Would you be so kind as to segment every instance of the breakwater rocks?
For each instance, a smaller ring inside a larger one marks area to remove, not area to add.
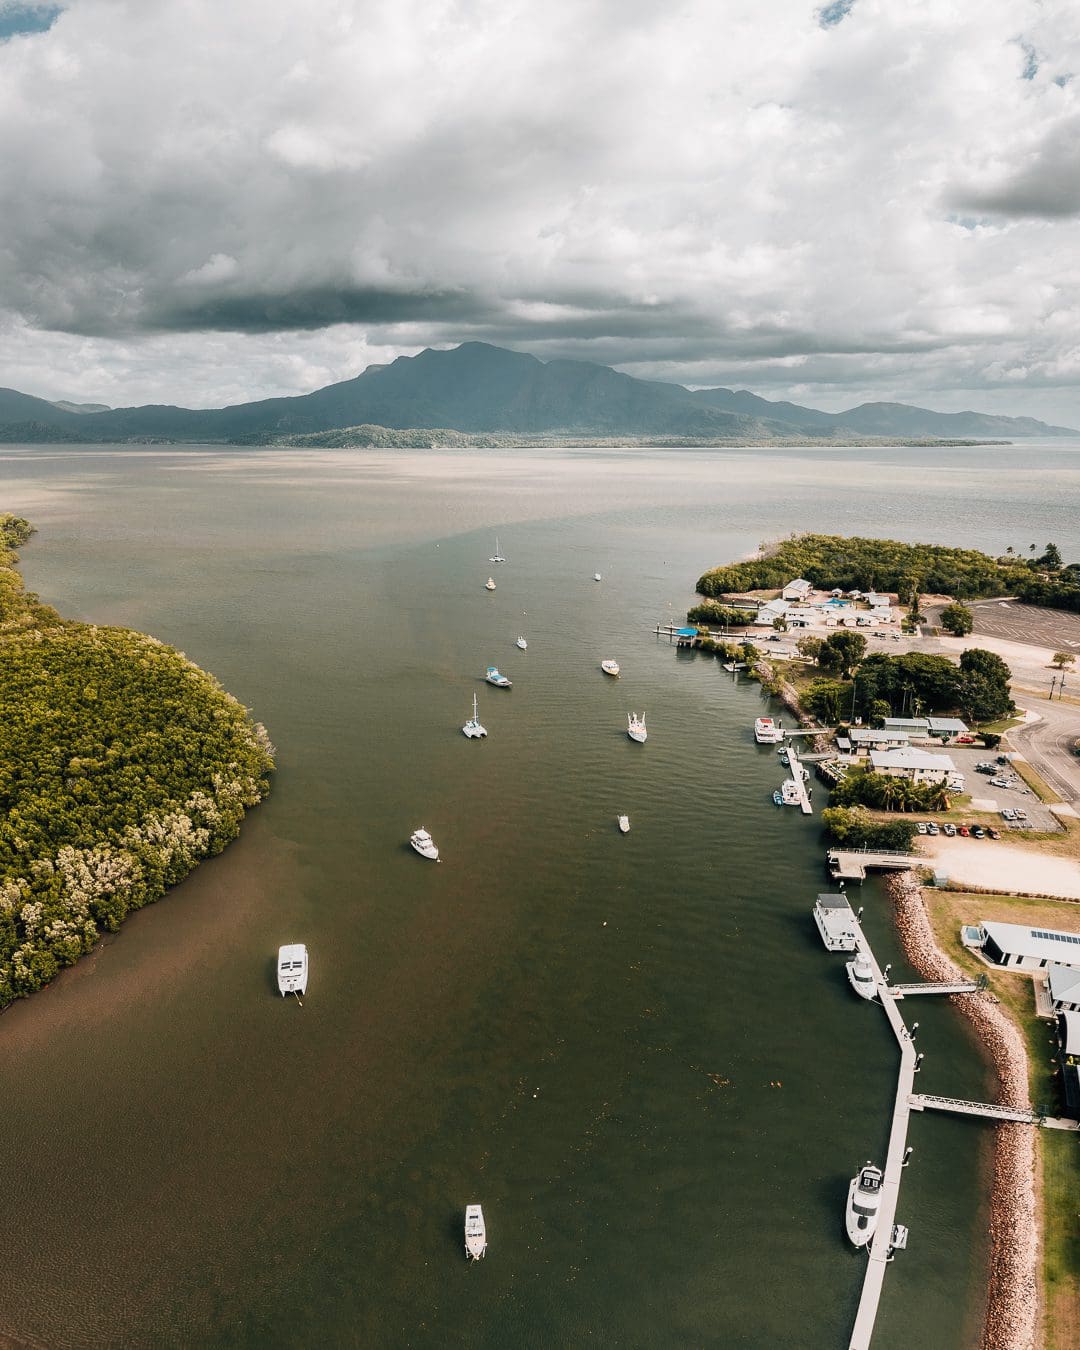
[[[990,1262],[988,1302],[982,1342],[983,1350],[1034,1350],[1039,1311],[1038,1244],[1035,1186],[1035,1129],[1028,1125],[1005,1123],[992,1127],[996,1133],[990,1211]],[[973,1024],[990,1053],[995,1068],[1001,1103],[1030,1108],[1026,1049],[1021,1032],[989,996],[962,995],[951,998],[954,1005]],[[939,981],[966,978],[966,974],[936,943],[918,883],[912,873],[899,873],[885,883],[894,901],[896,925],[906,957],[925,979]]]

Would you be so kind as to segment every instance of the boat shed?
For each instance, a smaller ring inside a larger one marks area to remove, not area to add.
[[[1058,964],[1052,964],[1047,967],[1048,972],[1047,989],[1051,1003],[1055,1011],[1080,1017],[1080,968]]]
[[[786,601],[804,601],[813,593],[813,584],[805,578],[797,578],[786,584],[781,593],[781,598]]]
[[[932,754],[913,747],[906,746],[897,749],[877,750],[871,749],[869,753],[872,771],[885,776],[906,778],[917,784],[946,780],[956,772],[955,764],[949,756]]]
[[[885,717],[882,724],[886,729],[904,731],[911,736],[925,736],[929,734],[929,719],[919,718]]]
[[[760,607],[755,618],[752,622],[756,625],[763,625],[772,626],[776,619],[785,617],[789,608],[788,602],[782,599],[770,601]]]
[[[981,950],[989,960],[1001,966],[1029,970],[1045,969],[1052,964],[1080,967],[1080,934],[1034,928],[1023,925],[995,922],[984,922],[980,925],[986,935]]]

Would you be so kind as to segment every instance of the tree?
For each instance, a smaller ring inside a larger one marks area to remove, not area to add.
[[[954,602],[943,609],[941,616],[941,626],[948,632],[956,636],[961,637],[971,633],[974,625],[973,614],[970,608],[958,602]]]
[[[801,701],[806,710],[823,724],[834,725],[840,721],[844,713],[850,693],[850,686],[839,681],[819,679],[813,682],[802,695]]]
[[[786,632],[788,629],[788,623],[786,619],[783,615],[777,615],[772,624],[774,631],[779,632]]]
[[[825,669],[835,671],[846,678],[859,663],[866,651],[866,638],[860,634],[843,631],[832,634],[824,641],[818,659],[819,664]]]
[[[821,638],[808,635],[799,639],[796,644],[797,651],[805,658],[817,662],[824,642]]]
[[[1073,666],[1076,660],[1076,656],[1072,653],[1061,651],[1053,653],[1052,664],[1060,669]]]
[[[1044,552],[1038,560],[1039,563],[1048,570],[1057,570],[1061,568],[1062,564],[1062,556],[1056,545],[1052,543],[1048,543]]]

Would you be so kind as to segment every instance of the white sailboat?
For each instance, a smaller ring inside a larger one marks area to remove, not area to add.
[[[478,719],[478,710],[477,697],[474,693],[474,701],[473,716],[463,725],[462,730],[465,736],[469,738],[479,738],[486,737],[487,733],[485,728],[481,725]]]
[[[647,731],[644,711],[639,717],[635,711],[628,715],[628,722],[627,733],[630,739],[639,743],[644,743],[647,738]]]
[[[486,1228],[481,1205],[476,1204],[466,1206],[465,1225],[465,1248],[468,1259],[473,1260],[481,1259],[485,1255],[487,1242],[486,1233]]]
[[[497,564],[505,563],[508,559],[501,554],[498,536],[496,536],[495,545],[495,551],[493,556],[489,557],[489,562]]]
[[[425,858],[434,861],[439,861],[439,850],[431,835],[424,827],[420,827],[410,836],[410,844],[415,851]]]

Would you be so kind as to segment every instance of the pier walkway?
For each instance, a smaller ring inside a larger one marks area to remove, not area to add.
[[[936,983],[926,982],[903,984],[889,984],[886,990],[896,999],[902,999],[909,996],[937,994],[944,995],[979,992],[985,985],[985,976],[982,984],[974,980]]]
[[[901,1176],[906,1154],[906,1141],[917,1058],[912,1039],[894,998],[886,997],[889,987],[859,924],[860,949],[871,963],[881,1003],[899,1045],[900,1065],[882,1186],[880,1207],[856,1318],[848,1350],[869,1350],[887,1265],[892,1249],[892,1240]]]
[[[799,804],[803,815],[812,815],[812,808],[800,760],[793,746],[788,746],[788,759],[791,778],[795,783],[799,793]]]
[[[1049,1117],[1037,1111],[997,1104],[985,1103],[921,1094],[912,1094],[908,1102],[914,1110],[930,1109],[980,1117],[992,1120],[1031,1124],[1053,1129],[1080,1130],[1080,1121],[1063,1118]]]
[[[929,865],[930,860],[922,855],[889,850],[848,850],[834,849],[827,852],[827,861],[831,876],[837,879],[864,881],[870,868],[882,870],[904,870]]]

